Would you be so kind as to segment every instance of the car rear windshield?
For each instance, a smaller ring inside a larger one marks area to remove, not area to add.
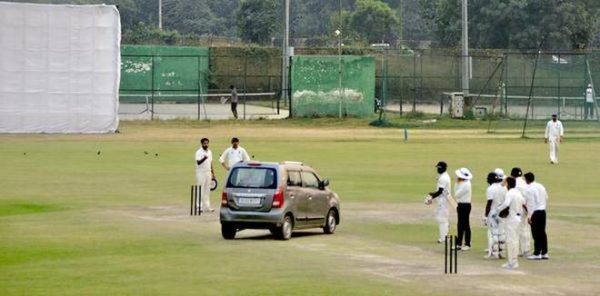
[[[240,167],[234,168],[230,175],[229,179],[227,183],[227,187],[238,188],[252,188],[275,189],[277,185],[276,183],[277,179],[275,169],[271,168]]]

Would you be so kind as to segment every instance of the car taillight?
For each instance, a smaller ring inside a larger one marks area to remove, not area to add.
[[[222,193],[221,202],[221,206],[226,207],[228,206],[228,203],[227,194],[224,190]]]
[[[274,195],[273,196],[272,207],[275,208],[280,208],[283,206],[284,200],[284,195],[282,190],[278,189]]]

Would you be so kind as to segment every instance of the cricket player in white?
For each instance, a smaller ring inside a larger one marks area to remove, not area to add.
[[[558,154],[559,144],[562,142],[564,134],[564,129],[561,121],[557,119],[557,114],[552,114],[552,118],[547,124],[545,131],[545,142],[550,144],[549,145],[550,159],[550,163],[553,164],[558,163]]]
[[[243,147],[239,146],[239,139],[234,136],[231,141],[232,146],[226,149],[220,157],[219,160],[221,164],[227,171],[234,165],[239,162],[244,161],[250,161],[250,157],[246,151]]]
[[[584,112],[584,120],[591,119],[593,119],[594,115],[594,110],[595,106],[594,101],[595,100],[594,96],[594,92],[591,84],[588,84],[588,86],[586,89],[585,93]]]
[[[448,218],[449,214],[448,205],[448,200],[451,190],[451,180],[449,174],[446,172],[447,168],[447,164],[441,160],[436,166],[439,175],[437,181],[437,191],[428,194],[425,200],[425,204],[430,205],[433,199],[437,199],[437,205],[435,213],[435,217],[439,227],[439,237],[437,241],[439,243],[444,242],[449,230],[449,222]]]
[[[527,206],[529,210],[528,219],[529,224],[531,224],[531,228],[534,241],[534,253],[527,258],[531,260],[549,259],[548,250],[548,245],[546,231],[546,211],[548,195],[546,189],[542,184],[535,182],[535,177],[533,173],[529,172],[525,174],[525,179],[529,187],[527,193]]]
[[[490,214],[491,210],[496,208],[504,202],[505,197],[507,190],[501,183],[504,176],[500,176],[494,172],[490,172],[487,177],[487,182],[489,186],[486,191],[487,202],[485,212],[485,223],[488,227],[487,237],[488,235],[488,252],[485,258],[500,258],[504,245],[505,236],[504,229],[500,229],[500,222],[498,218],[494,217]]]
[[[200,200],[196,195],[196,208],[205,211],[214,212],[214,209],[210,207],[210,188],[211,180],[215,178],[213,169],[212,164],[212,152],[208,147],[209,143],[209,139],[203,138],[201,141],[201,148],[197,150],[195,155],[196,167],[196,184],[201,187],[200,194]]]
[[[516,180],[509,176],[506,180],[508,192],[506,194],[504,202],[494,209],[492,216],[498,216],[500,212],[507,208],[509,209],[508,215],[504,219],[506,227],[506,232],[507,256],[508,262],[502,265],[503,268],[511,269],[515,269],[519,267],[518,258],[519,241],[518,234],[518,228],[520,223],[521,217],[518,213],[518,209],[522,207],[521,201],[524,199],[518,189],[516,189]]]
[[[521,202],[523,206],[517,213],[522,217],[518,232],[519,234],[519,256],[528,256],[531,248],[531,229],[526,217],[528,212],[526,207],[527,203],[527,194],[528,186],[526,182],[522,176],[523,174],[522,170],[518,167],[516,167],[511,170],[511,175],[516,181],[516,189],[520,192],[523,199]]]

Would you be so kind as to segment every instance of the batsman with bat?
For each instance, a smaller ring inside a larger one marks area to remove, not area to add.
[[[425,199],[425,204],[428,205],[432,204],[435,198],[437,201],[437,205],[435,213],[435,218],[439,226],[439,237],[437,241],[439,243],[444,242],[449,230],[449,222],[448,218],[449,214],[449,204],[454,207],[456,207],[456,201],[450,196],[451,188],[451,180],[449,175],[447,172],[447,164],[443,161],[439,161],[436,166],[437,172],[439,175],[437,181],[437,190],[428,194]]]

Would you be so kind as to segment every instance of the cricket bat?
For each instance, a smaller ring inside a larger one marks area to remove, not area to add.
[[[220,100],[221,104],[225,104],[229,99],[227,96],[227,98],[225,97],[221,97]]]
[[[450,195],[449,194],[447,198],[449,203],[452,207],[457,208],[457,203],[455,199]]]

